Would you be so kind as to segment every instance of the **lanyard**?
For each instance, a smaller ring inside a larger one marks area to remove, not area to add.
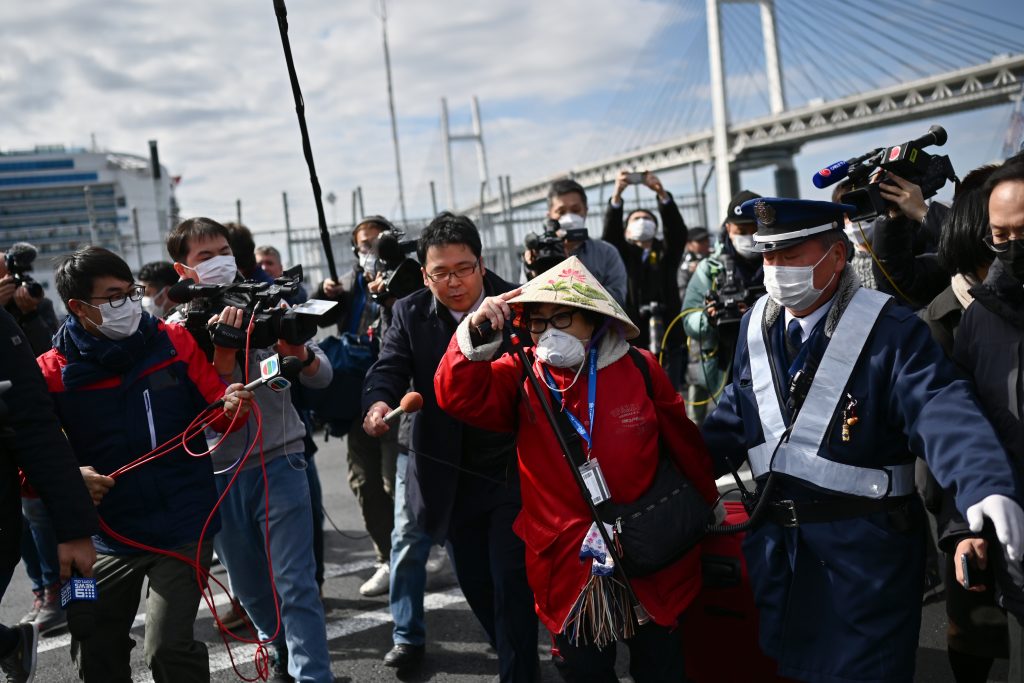
[[[548,387],[552,395],[553,400],[562,404],[562,408],[570,423],[581,437],[587,444],[589,457],[589,452],[592,447],[591,436],[593,431],[595,410],[597,366],[597,350],[596,346],[591,349],[589,356],[588,393],[588,405],[590,434],[583,425],[568,409],[565,405],[564,395],[560,397],[557,390],[553,388],[555,381],[548,369],[544,368],[545,374],[550,381]]]

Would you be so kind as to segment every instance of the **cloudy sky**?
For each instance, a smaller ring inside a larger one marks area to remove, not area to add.
[[[162,162],[183,180],[177,192],[184,215],[233,216],[235,199],[242,199],[244,220],[258,231],[282,226],[281,191],[288,191],[294,225],[314,225],[315,215],[272,0],[105,1],[49,0],[35,3],[3,3],[0,13],[0,150],[56,143],[87,147],[92,133],[101,148],[145,154],[147,139],[159,139]],[[469,127],[469,98],[479,96],[491,175],[510,175],[514,186],[623,150],[709,125],[704,0],[389,0],[388,21],[409,217],[430,213],[429,181],[436,180],[441,206],[445,196],[439,121],[440,97],[447,96],[455,132]],[[879,1],[856,13],[838,0],[777,1],[788,101],[794,105],[976,62],[1024,41],[1011,23],[1024,24],[1024,14],[1013,0],[981,0],[971,3],[973,17],[957,11],[948,0]],[[352,188],[362,185],[368,213],[399,213],[384,77],[379,0],[288,0],[290,34],[322,188],[337,193],[337,220],[348,219]],[[734,5],[723,9],[732,119],[741,120],[767,111],[756,7]],[[1008,104],[942,119],[951,135],[947,150],[961,171],[999,156],[1012,108]],[[919,122],[806,145],[796,162],[803,181],[822,165],[877,145],[895,144],[923,132],[928,122]],[[456,149],[456,203],[464,207],[476,198],[476,161],[471,144]],[[936,47],[925,56],[925,43],[907,41],[916,21],[928,23]],[[746,173],[743,184],[770,193],[770,173]],[[670,175],[670,190],[689,191],[689,172]]]

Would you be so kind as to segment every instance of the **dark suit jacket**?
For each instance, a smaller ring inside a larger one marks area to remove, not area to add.
[[[406,491],[411,510],[420,527],[440,544],[447,536],[458,483],[463,451],[463,423],[449,416],[439,408],[434,392],[434,375],[454,333],[450,318],[429,289],[423,289],[398,301],[392,309],[393,320],[383,339],[378,359],[368,371],[364,385],[362,406],[364,414],[374,402],[382,401],[395,408],[412,383],[412,388],[423,396],[423,408],[413,415]],[[491,296],[515,289],[514,285],[487,271],[484,277],[485,295]],[[515,435],[502,435],[511,443]]]

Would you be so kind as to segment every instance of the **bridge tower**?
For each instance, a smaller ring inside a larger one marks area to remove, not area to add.
[[[713,119],[713,154],[719,210],[723,216],[733,193],[739,189],[739,171],[744,168],[752,168],[775,164],[776,193],[781,196],[796,197],[798,192],[796,174],[792,161],[796,148],[785,148],[760,154],[755,158],[731,159],[728,131],[729,121],[723,57],[720,7],[726,3],[755,3],[760,5],[761,24],[770,107],[773,115],[781,114],[786,107],[775,23],[774,0],[706,0],[711,96]]]

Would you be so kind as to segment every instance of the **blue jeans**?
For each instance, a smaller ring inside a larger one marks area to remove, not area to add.
[[[310,495],[303,453],[297,453],[275,458],[266,465],[269,493],[270,552],[280,604],[282,622],[276,645],[285,644],[288,652],[288,671],[298,682],[333,682],[326,639],[325,617],[315,578]],[[256,627],[261,640],[271,636],[277,624],[269,574],[265,542],[266,516],[262,470],[258,467],[240,473],[220,509],[222,527],[215,540],[217,552],[228,571],[232,588]],[[231,478],[231,473],[216,476],[218,491],[223,492]]]
[[[430,537],[417,526],[406,501],[406,488],[408,457],[407,453],[399,453],[397,458],[394,513],[394,527],[391,534],[390,573],[390,606],[394,624],[393,639],[394,644],[424,645],[425,641],[424,596],[426,581],[426,564],[432,545]]]
[[[21,498],[23,515],[25,520],[21,542],[21,555],[34,592],[41,592],[46,587],[59,583],[59,564],[57,556],[57,542],[55,532],[47,510],[41,498]]]

